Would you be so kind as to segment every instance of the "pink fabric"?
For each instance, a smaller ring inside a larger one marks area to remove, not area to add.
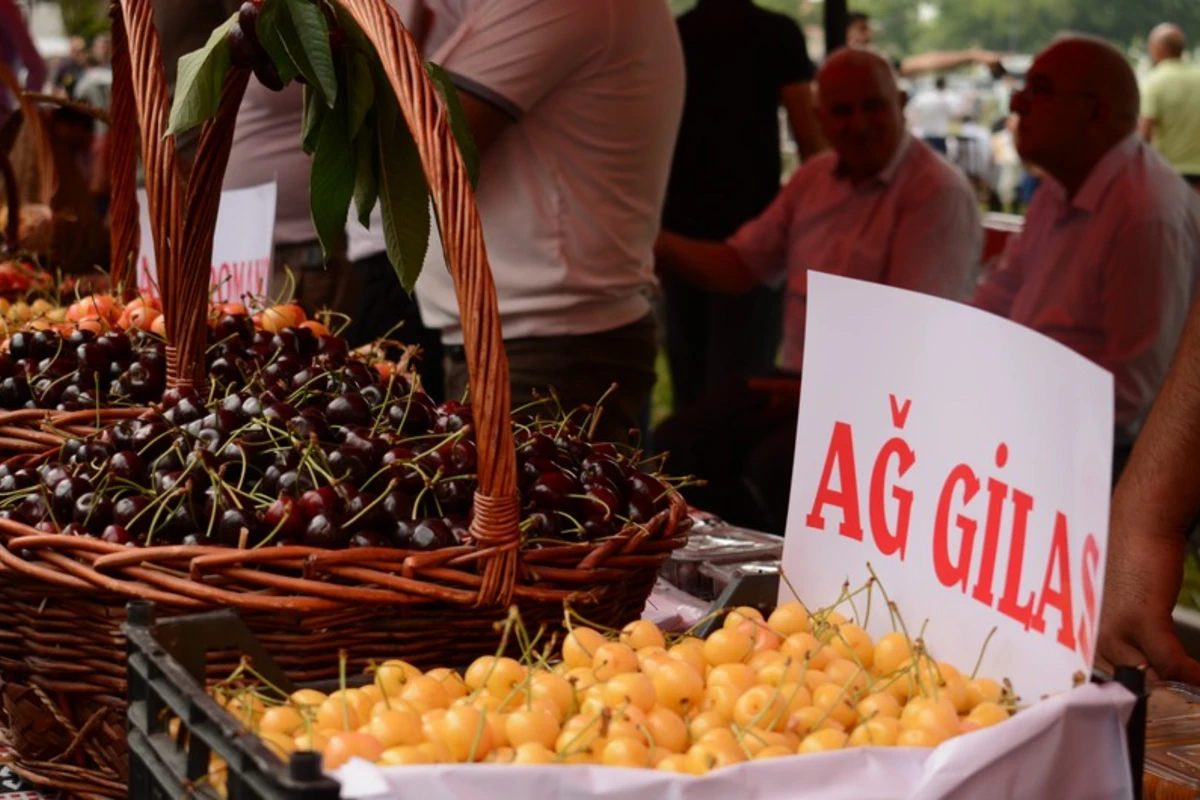
[[[802,369],[808,272],[812,270],[889,285],[957,300],[966,300],[981,252],[982,230],[975,195],[960,173],[923,143],[907,136],[891,165],[875,178],[856,186],[837,175],[837,155],[830,151],[804,163],[764,214],[745,224],[728,242],[748,266],[766,282],[787,285],[782,362],[787,370],[798,372]]]
[[[1114,373],[1116,386],[1115,411],[1119,431],[1131,438],[1140,426],[1167,371],[1195,292],[1200,264],[1200,199],[1160,156],[1134,134],[1117,146],[1097,165],[1072,200],[1053,179],[1047,176],[1033,199],[1022,232],[1011,240],[1000,265],[977,290],[973,304],[1043,333]]]

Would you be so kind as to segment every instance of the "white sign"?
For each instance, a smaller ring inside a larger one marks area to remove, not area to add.
[[[269,291],[277,194],[277,184],[273,182],[253,187],[222,192],[215,229],[212,257],[213,302],[228,302],[240,300],[244,295],[264,295]],[[139,189],[139,200],[141,215],[141,251],[138,257],[137,282],[139,293],[157,297],[159,293],[157,267],[153,241],[150,231],[146,190]]]
[[[1073,678],[1091,671],[1104,575],[1111,476],[1114,393],[1112,375],[1057,343],[1005,320],[958,303],[877,285],[815,273],[810,274],[804,371],[783,566],[805,603],[820,605],[838,598],[846,581],[853,587],[866,584],[868,562],[914,636],[927,620],[924,639],[932,656],[970,672],[994,627],[979,674],[1012,680],[1017,693],[1027,701],[1072,687]],[[869,632],[878,637],[893,628],[879,592],[874,590]],[[780,599],[792,599],[785,585]],[[854,600],[863,612],[865,596]]]

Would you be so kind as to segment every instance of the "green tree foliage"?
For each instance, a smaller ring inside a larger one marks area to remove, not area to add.
[[[1005,51],[1032,52],[1041,48],[1057,34],[1067,31],[1101,36],[1124,48],[1141,49],[1148,32],[1160,22],[1169,21],[1179,24],[1195,38],[1200,36],[1200,4],[1192,0],[1117,0],[1106,2],[1094,0],[976,0],[966,3],[955,0],[935,0],[932,4],[938,13],[928,26],[923,44],[932,47],[953,47],[976,46]]]
[[[932,50],[952,50],[979,47],[1005,52],[1034,53],[1062,32],[1078,32],[1104,37],[1123,48],[1140,51],[1151,28],[1165,20],[1181,25],[1191,36],[1193,43],[1200,43],[1200,0],[850,0],[851,9],[869,12],[877,31],[876,46],[897,57]],[[821,0],[756,0],[760,6],[792,16],[806,25],[822,24]],[[697,0],[670,0],[672,9],[678,14],[693,7]]]
[[[109,29],[110,21],[107,12],[107,4],[101,0],[60,0],[60,6],[65,32],[71,36],[80,36],[90,42],[96,35]]]

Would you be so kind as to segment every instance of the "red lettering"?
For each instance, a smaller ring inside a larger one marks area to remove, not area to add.
[[[875,461],[870,484],[869,511],[873,537],[880,552],[886,556],[899,552],[901,561],[904,561],[913,497],[913,491],[894,486],[890,493],[898,504],[896,526],[894,533],[889,527],[885,506],[886,472],[893,455],[898,457],[898,477],[902,477],[915,464],[915,454],[904,440],[896,437],[886,442]]]
[[[1072,591],[1070,573],[1070,560],[1067,518],[1062,512],[1057,512],[1052,544],[1037,610],[1030,622],[1030,626],[1040,633],[1045,631],[1044,614],[1047,606],[1052,606],[1060,612],[1061,622],[1056,641],[1072,651],[1077,647],[1073,628],[1074,620]],[[1051,582],[1057,570],[1058,576],[1058,589],[1051,588]]]
[[[889,394],[889,398],[893,425],[899,429],[903,429],[905,425],[908,414],[911,408],[912,402],[911,398],[905,400],[902,406],[898,406],[897,397],[893,394]]]
[[[1013,525],[1006,576],[1005,591],[997,607],[1000,612],[1023,624],[1028,630],[1034,599],[1034,595],[1030,594],[1028,602],[1024,605],[1019,604],[1023,563],[1028,516],[1033,507],[1033,497],[1014,489],[1012,497],[1014,508]]]
[[[994,578],[995,566],[1004,501],[1007,499],[1008,485],[995,479],[989,479],[988,484],[989,501],[986,520],[982,556],[978,580],[972,594],[973,598],[987,606],[991,606],[993,602],[992,586]],[[995,459],[996,466],[1001,469],[1006,465],[1008,454],[1006,445],[1002,443],[997,448]]]
[[[948,543],[950,510],[956,487],[964,486],[962,505],[967,506],[980,491],[980,481],[972,469],[966,464],[959,464],[951,472],[943,486],[939,499],[935,521],[933,554],[936,574],[940,582],[948,588],[958,583],[965,594],[971,565],[974,539],[978,525],[975,520],[960,514],[956,516],[956,525],[962,533],[957,562],[951,560]]]
[[[1084,615],[1080,622],[1078,633],[1080,652],[1089,663],[1093,660],[1092,646],[1097,618],[1097,595],[1098,575],[1100,564],[1100,551],[1094,535],[1088,534],[1085,540],[1083,550],[1083,568],[1082,573],[1084,604]]]
[[[852,430],[849,424],[839,421],[834,428],[818,491],[811,510],[806,517],[806,526],[819,530],[825,530],[824,508],[828,505],[842,508],[842,520],[839,527],[839,534],[862,542],[863,534],[860,518],[859,501],[853,445]],[[838,475],[838,489],[833,489],[830,484],[836,467]]]

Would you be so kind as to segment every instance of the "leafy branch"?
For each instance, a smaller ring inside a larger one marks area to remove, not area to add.
[[[341,240],[352,201],[358,218],[366,226],[377,203],[382,211],[384,237],[389,258],[404,288],[411,293],[419,276],[428,247],[431,225],[430,191],[416,144],[377,54],[368,38],[348,12],[329,0],[265,0],[258,6],[241,11],[215,30],[203,47],[181,58],[168,134],[178,135],[214,117],[229,69],[253,69],[265,87],[279,89],[293,81],[304,83],[303,118],[300,146],[311,155],[310,202],[313,221],[327,259]],[[451,77],[438,66],[427,61],[425,70],[445,103],[447,118],[472,184],[477,181],[480,161]]]

